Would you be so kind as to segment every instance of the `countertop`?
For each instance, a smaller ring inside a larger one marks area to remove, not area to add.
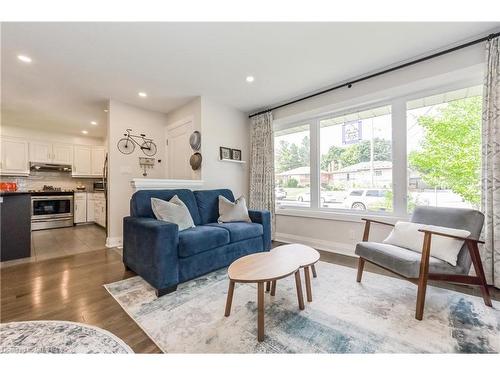
[[[30,195],[32,193],[25,191],[1,191],[0,194],[1,197],[7,196],[11,196],[26,195],[26,194]]]

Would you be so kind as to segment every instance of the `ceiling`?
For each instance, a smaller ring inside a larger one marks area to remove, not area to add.
[[[106,102],[110,98],[140,107],[165,113],[202,94],[246,112],[267,106],[443,47],[487,33],[500,27],[500,23],[3,23],[1,32],[2,102],[2,124],[77,134],[86,129],[90,136],[105,136]],[[34,61],[29,64],[20,62],[16,56],[20,54],[28,55]],[[254,75],[255,81],[250,84],[244,80],[247,75]],[[141,90],[149,96],[143,99],[136,94]],[[91,126],[90,121],[97,121],[99,125]]]

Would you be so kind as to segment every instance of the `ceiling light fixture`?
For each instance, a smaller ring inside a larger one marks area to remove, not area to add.
[[[249,83],[250,83],[254,82],[255,78],[252,76],[247,76],[246,78],[246,82]]]
[[[147,93],[143,92],[139,92],[138,95],[139,96],[144,98],[147,97]]]
[[[89,131],[85,130],[80,131],[83,133],[81,134],[88,134],[88,132]]]
[[[104,112],[108,113],[106,112],[110,111],[108,109],[104,109]]]
[[[17,56],[18,60],[19,60],[25,63],[31,63],[32,61],[32,60],[29,56],[23,55],[19,55]]]
[[[90,121],[91,125],[95,125],[99,124],[95,121],[91,121],[91,123]]]

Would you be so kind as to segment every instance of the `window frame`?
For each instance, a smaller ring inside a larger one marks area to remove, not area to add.
[[[294,216],[346,221],[359,221],[361,217],[376,218],[382,218],[392,222],[399,220],[408,220],[410,214],[407,207],[407,103],[416,99],[471,87],[483,84],[482,80],[474,78],[448,84],[436,86],[422,90],[416,90],[401,96],[366,102],[354,103],[339,110],[328,112],[313,116],[307,116],[289,123],[282,121],[272,127],[275,131],[291,128],[305,123],[309,123],[310,139],[310,188],[311,196],[310,207],[300,207],[289,205],[276,206],[276,215]],[[320,142],[320,122],[329,118],[342,116],[384,106],[391,106],[392,176],[393,208],[392,212],[374,211],[358,211],[350,209],[330,208],[323,207],[319,204],[320,196],[320,173],[319,169],[321,157]]]

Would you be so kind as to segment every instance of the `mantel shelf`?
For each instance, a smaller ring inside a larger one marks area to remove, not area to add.
[[[219,157],[219,161],[226,162],[241,164],[245,164],[247,162],[245,161],[240,160],[224,159],[220,159]]]

